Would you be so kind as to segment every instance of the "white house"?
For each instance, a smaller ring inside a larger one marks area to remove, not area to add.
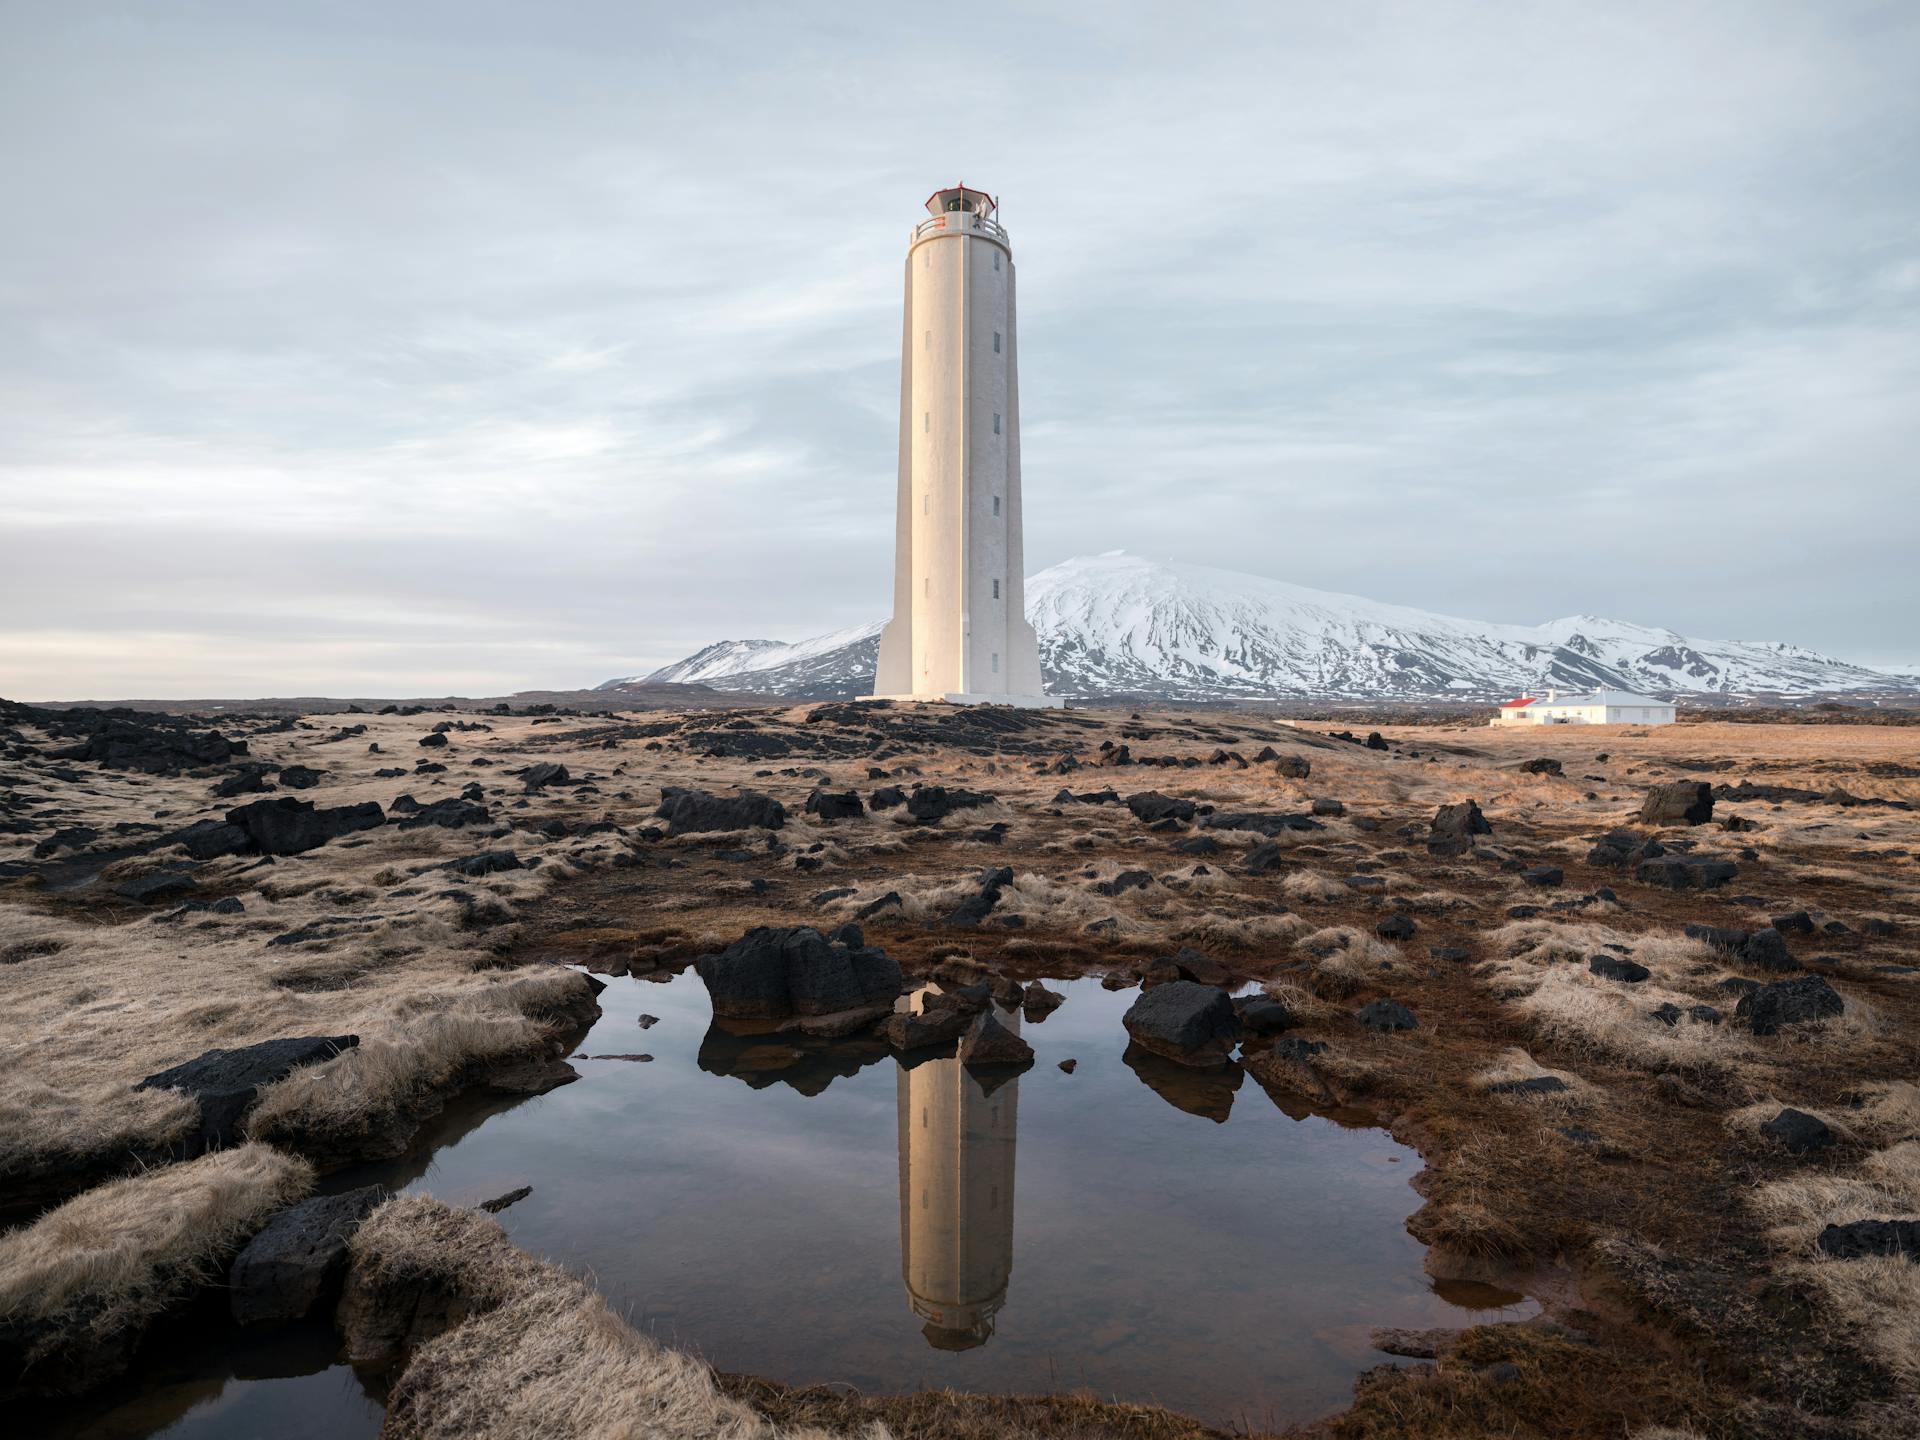
[[[1623,724],[1662,725],[1676,722],[1675,704],[1628,692],[1603,689],[1588,693],[1560,696],[1556,690],[1548,689],[1543,698],[1524,696],[1503,703],[1492,725]]]

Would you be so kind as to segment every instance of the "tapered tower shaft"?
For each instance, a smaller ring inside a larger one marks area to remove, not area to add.
[[[994,218],[995,202],[984,193],[961,186],[935,192],[910,243],[905,274],[894,608],[881,640],[874,692],[876,696],[1045,705],[1036,638],[1024,612],[1015,277],[1009,238]]]

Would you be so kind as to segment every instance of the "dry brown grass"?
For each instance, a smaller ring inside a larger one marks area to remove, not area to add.
[[[69,1347],[106,1344],[144,1329],[154,1317],[214,1277],[219,1263],[278,1210],[300,1198],[312,1187],[313,1172],[308,1163],[262,1145],[249,1145],[127,1177],[90,1190],[0,1238],[0,1320],[37,1333],[27,1358],[30,1365],[52,1360]]]
[[[415,1348],[391,1390],[384,1435],[397,1440],[668,1440],[799,1440],[826,1435],[812,1428],[784,1430],[720,1390],[708,1368],[686,1355],[660,1348],[621,1319],[579,1278],[517,1250],[490,1216],[454,1208],[422,1194],[393,1199],[374,1213],[353,1240],[347,1309],[350,1345],[365,1344],[380,1297],[430,1292],[455,1298],[466,1318]],[[885,1440],[884,1429],[861,1427],[866,1440]]]

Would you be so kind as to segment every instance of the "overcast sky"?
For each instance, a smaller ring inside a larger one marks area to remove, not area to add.
[[[1481,619],[1530,623],[1584,611],[1720,638],[1784,639],[1871,664],[1920,660],[1920,5],[1791,4],[898,4],[81,3],[0,1],[0,694],[17,698],[503,692],[641,672],[724,636],[794,638],[883,617],[890,596],[900,285],[907,235],[932,187],[961,178],[999,194],[1019,266],[1028,569],[1118,546]]]

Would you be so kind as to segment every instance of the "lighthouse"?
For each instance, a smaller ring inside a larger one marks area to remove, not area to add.
[[[925,204],[930,216],[913,230],[905,270],[893,613],[881,635],[873,698],[1044,706],[1060,704],[1044,694],[1035,634],[1024,613],[1015,285],[1012,251],[992,196],[963,184],[935,191]]]

